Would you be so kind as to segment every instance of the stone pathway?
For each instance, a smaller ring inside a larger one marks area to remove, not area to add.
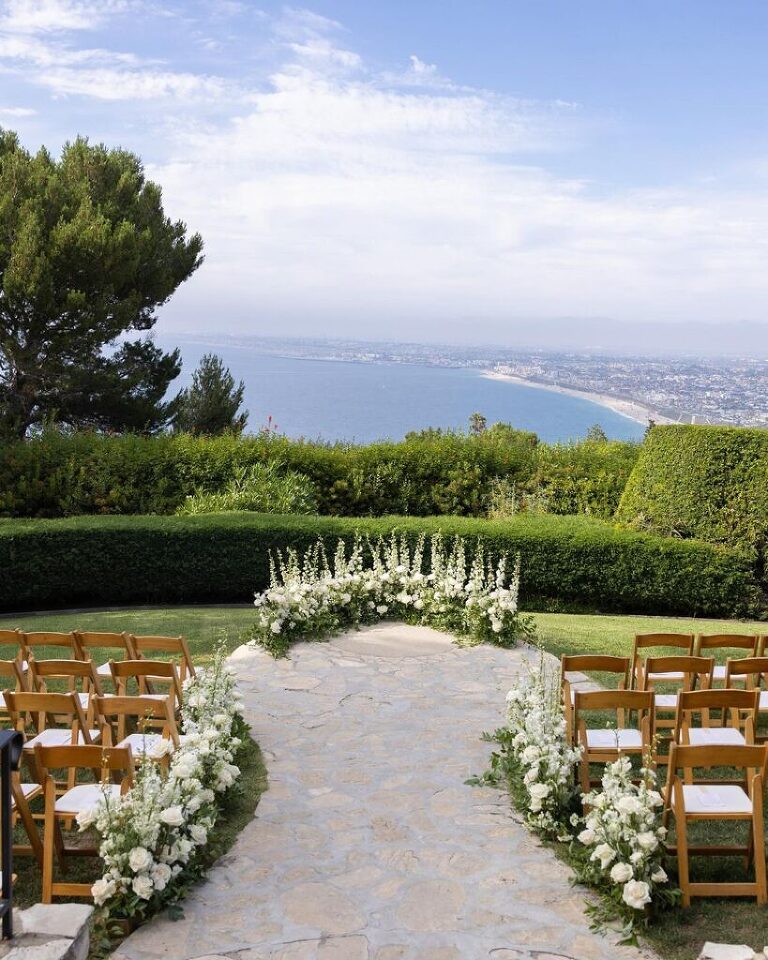
[[[521,825],[504,791],[466,787],[463,780],[485,768],[490,748],[478,735],[503,723],[504,696],[526,653],[489,647],[461,648],[431,629],[384,624],[325,643],[294,646],[289,660],[276,661],[260,651],[242,647],[233,654],[253,734],[265,752],[270,788],[234,847],[184,903],[184,920],[156,919],[125,940],[117,955],[120,960],[187,959],[213,955],[253,960],[553,960],[631,960],[644,954],[589,932],[581,895],[569,885],[570,872]]]

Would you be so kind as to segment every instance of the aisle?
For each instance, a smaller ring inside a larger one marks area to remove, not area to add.
[[[478,735],[502,723],[504,695],[523,660],[523,653],[487,647],[461,648],[427,628],[384,624],[325,643],[294,646],[289,660],[276,661],[259,651],[242,647],[233,654],[253,734],[264,751],[270,782],[252,823],[185,905],[183,921],[155,920],[126,940],[116,956],[130,960],[182,960],[213,955],[255,960],[555,960],[614,960],[642,955],[589,932],[580,894],[569,885],[569,872],[520,825],[504,792],[464,786],[465,778],[484,769],[490,748]]]

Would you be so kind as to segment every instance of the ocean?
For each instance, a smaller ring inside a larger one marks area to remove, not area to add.
[[[290,437],[365,443],[386,439],[400,440],[410,431],[431,427],[466,429],[468,418],[474,412],[482,413],[490,423],[504,420],[517,428],[533,431],[545,442],[565,442],[583,437],[591,426],[598,423],[611,439],[640,439],[645,431],[643,425],[589,400],[514,383],[486,379],[478,370],[395,363],[373,363],[295,358],[272,355],[225,343],[215,346],[182,341],[183,374],[173,387],[186,386],[203,352],[217,352],[237,380],[245,381],[245,406],[250,411],[247,432],[257,432],[271,416],[279,431]]]

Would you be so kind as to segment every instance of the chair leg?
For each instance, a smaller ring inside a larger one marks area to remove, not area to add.
[[[54,809],[56,800],[55,784],[49,776],[46,781],[45,790],[44,850],[42,888],[42,903],[47,904],[52,903],[54,848],[56,826]]]
[[[16,792],[14,789],[16,810],[21,821],[28,836],[32,851],[40,866],[42,867],[44,858],[43,853],[43,845],[38,830],[26,801],[20,791]]]
[[[762,806],[762,798],[756,796],[754,802],[752,837],[754,846],[754,864],[757,889],[757,902],[760,906],[765,905],[768,900],[768,887],[766,877],[766,861],[764,841],[764,826]]]
[[[681,900],[681,905],[686,908],[691,906],[687,825],[684,808],[682,785],[678,779],[675,784],[675,816],[676,838],[679,883],[682,895]]]

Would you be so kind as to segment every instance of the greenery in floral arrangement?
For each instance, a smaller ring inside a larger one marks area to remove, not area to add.
[[[80,831],[94,829],[101,838],[99,854],[104,864],[104,873],[91,887],[97,910],[96,924],[97,936],[108,942],[114,928],[122,923],[139,924],[162,908],[175,906],[192,883],[205,872],[206,860],[203,852],[219,814],[222,799],[241,774],[233,759],[247,730],[241,716],[240,699],[232,670],[225,664],[225,651],[220,647],[211,664],[185,683],[180,748],[173,753],[167,773],[153,763],[140,764],[130,791],[115,800],[105,791],[102,802],[77,816]]]
[[[511,565],[508,556],[492,557],[479,541],[472,549],[461,536],[446,541],[436,532],[429,544],[429,562],[425,564],[425,537],[420,535],[415,544],[405,536],[395,534],[374,541],[357,536],[349,550],[341,538],[331,559],[321,539],[301,556],[293,548],[272,557],[270,587],[256,596],[257,618],[251,639],[276,656],[285,655],[291,642],[301,639],[323,639],[343,629],[377,621],[387,617],[435,627],[472,642],[491,642],[501,646],[513,646],[519,636],[532,633],[531,620],[518,612],[519,558]]]
[[[568,743],[560,696],[559,675],[542,652],[536,665],[529,664],[529,669],[507,694],[508,724],[490,737],[500,748],[492,754],[490,770],[480,778],[469,781],[475,784],[497,784],[504,781],[510,784],[516,806],[521,810],[530,829],[547,839],[571,840],[569,819],[577,803],[578,797],[574,779],[574,767],[581,753]]]
[[[619,918],[623,922],[622,943],[637,943],[637,930],[647,925],[653,912],[677,904],[680,898],[680,891],[670,886],[664,866],[663,842],[667,831],[661,824],[662,796],[656,788],[656,775],[649,765],[641,770],[638,783],[630,758],[622,757],[605,768],[600,788],[584,796],[586,817],[574,817],[572,824],[584,826],[571,846],[571,856],[577,880],[600,891],[601,900],[587,905],[587,913],[592,917],[594,929],[599,929]]]

